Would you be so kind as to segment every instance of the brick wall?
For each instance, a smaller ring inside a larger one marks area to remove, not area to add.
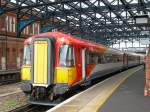
[[[16,15],[13,13],[9,13],[5,14],[4,13],[1,17],[0,15],[0,35],[3,35],[16,36],[16,28],[17,24],[15,23],[17,23],[16,19]],[[28,26],[21,32],[21,36],[23,37],[27,37],[35,34],[39,34],[40,30],[40,24],[41,23],[38,22],[34,23]]]
[[[21,67],[19,66],[18,67],[17,58],[21,59],[20,60],[19,65],[20,65],[22,64],[23,52],[23,45],[24,39],[10,38],[9,36],[6,42],[6,40],[0,40],[0,70],[3,69],[2,66],[2,61],[3,59],[1,58],[5,58],[6,60],[6,64],[7,62],[6,67],[8,69],[17,69]]]
[[[21,62],[22,64],[23,49],[23,45],[24,39],[22,38],[26,38],[30,36],[35,34],[39,34],[40,30],[40,23],[38,22],[32,24],[26,27],[21,33],[21,38],[17,39],[16,36],[16,27],[17,23],[16,18],[16,14],[12,13],[7,13],[0,16],[0,70],[4,69],[5,71],[5,67],[6,66],[6,69],[16,69],[20,68]],[[16,62],[20,60],[20,64],[19,64]],[[7,40],[7,45],[6,42],[6,38]],[[4,62],[5,64],[6,65],[4,67]],[[25,18],[27,18],[26,16]]]

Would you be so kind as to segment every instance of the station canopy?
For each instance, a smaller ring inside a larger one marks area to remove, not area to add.
[[[139,40],[142,38],[149,38],[149,23],[148,25],[150,10],[150,0],[2,0],[0,4],[1,5],[0,10],[0,14],[2,15],[8,12],[15,12],[17,15],[17,19],[19,23],[25,16],[29,17],[31,23],[37,21],[41,21],[41,32],[54,30],[58,30],[78,36],[84,38],[98,42],[108,45],[119,42],[125,40],[132,41]]]

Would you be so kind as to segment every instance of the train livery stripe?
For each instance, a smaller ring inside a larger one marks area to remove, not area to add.
[[[47,55],[48,49],[48,45],[47,41],[35,41],[34,44],[34,83],[39,84],[47,84],[47,70],[48,68],[47,63],[48,53]]]

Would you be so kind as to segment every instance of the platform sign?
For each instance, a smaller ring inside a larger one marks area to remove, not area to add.
[[[142,45],[146,45],[150,44],[150,39],[148,38],[142,38],[141,37],[140,42]]]
[[[134,16],[135,22],[137,24],[147,24],[148,22],[149,16],[147,15],[136,15],[138,16]]]

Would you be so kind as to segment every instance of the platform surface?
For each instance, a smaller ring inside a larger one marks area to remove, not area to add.
[[[0,75],[9,74],[20,73],[20,70],[15,70],[11,69],[13,70],[0,70]]]
[[[106,102],[106,105],[104,104],[106,101],[120,85],[121,84],[129,77],[130,77],[132,74],[134,78],[135,77],[135,73],[139,73],[137,72],[143,68],[144,67],[139,66],[128,70],[118,74],[104,81],[99,83],[84,91],[70,98],[58,105],[48,111],[49,112],[94,112],[98,111],[107,112],[107,110],[104,110],[108,108]],[[116,112],[122,112],[122,110],[120,111],[113,111]],[[102,110],[101,111],[99,110],[102,106]],[[114,112],[111,110],[110,108],[110,112]],[[119,97],[116,96],[117,100]],[[141,94],[143,91],[142,89]],[[119,106],[115,107],[118,108],[118,107]],[[140,83],[140,78],[139,81]],[[126,112],[128,112],[127,110]],[[109,107],[109,104],[108,105]],[[109,112],[109,109],[108,110]]]
[[[99,111],[100,112],[150,112],[150,97],[146,96],[144,96],[144,87],[145,81],[144,77],[145,77],[144,73],[144,69],[141,69],[141,70],[137,72],[126,80],[126,81],[122,83],[119,87],[109,98],[104,104]]]

